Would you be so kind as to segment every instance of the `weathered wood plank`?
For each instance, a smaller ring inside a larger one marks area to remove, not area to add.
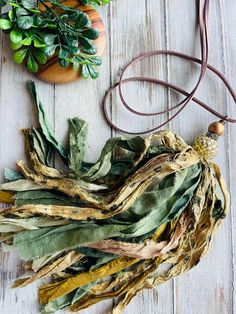
[[[227,217],[213,241],[209,253],[194,270],[183,276],[175,280],[175,312],[178,313],[204,314],[209,313],[232,313],[232,296],[231,287],[232,283],[231,268],[231,244],[230,221],[229,217]],[[196,9],[191,1],[185,0],[180,2],[175,0],[168,3],[168,40],[169,48],[178,50],[190,54],[199,56],[199,52],[198,32],[196,32]],[[218,119],[191,103],[184,113],[172,123],[172,129],[177,131],[187,140],[192,141],[194,136],[202,132],[205,132],[208,124]],[[222,47],[221,27],[219,21],[221,20],[219,2],[211,3],[209,30],[210,36],[210,63],[212,63],[221,70],[224,70],[222,59],[223,52]],[[225,102],[225,95],[223,85],[209,73],[206,77],[197,94],[200,98],[221,112],[226,113]],[[170,58],[169,74],[171,82],[177,82],[190,91],[196,81],[199,71],[199,67],[191,64],[187,64],[183,61]],[[227,139],[227,135],[221,141],[221,152],[216,160],[220,165],[224,174],[228,180]],[[181,98],[171,95],[171,105]]]
[[[34,79],[34,76],[30,74],[22,67],[20,67],[12,62],[12,53],[9,47],[8,41],[4,35],[1,35],[1,63],[0,80],[1,84],[0,89],[0,124],[1,128],[0,135],[0,180],[3,181],[4,167],[10,167],[15,168],[15,161],[21,159],[25,159],[23,140],[20,129],[29,127],[37,124],[34,106],[32,102],[26,87],[26,82],[30,79]],[[0,252],[0,303],[1,313],[22,313],[23,310],[26,313],[34,313],[38,307],[37,298],[37,284],[31,286],[25,289],[11,290],[12,281],[24,272],[20,266],[18,254],[14,252],[4,254]],[[54,114],[53,90],[50,85],[37,81],[37,85],[43,102],[44,101],[46,110],[49,117],[52,118]]]
[[[236,295],[235,291],[236,283],[236,216],[235,206],[236,208],[236,196],[235,192],[236,188],[236,169],[235,165],[236,145],[235,146],[236,130],[235,125],[228,125],[228,145],[229,145],[227,153],[228,153],[229,165],[228,169],[229,177],[229,183],[231,195],[231,226],[230,230],[231,234],[231,242],[232,248],[230,261],[230,268],[231,274],[233,281],[230,286],[233,302],[233,308],[232,313],[236,313]],[[236,48],[235,39],[236,20],[235,19],[236,11],[236,7],[234,1],[227,1],[227,2],[220,0],[220,7],[222,26],[222,39],[223,43],[224,53],[223,57],[226,75],[232,84],[234,88],[236,88],[235,83],[236,78],[235,63]],[[227,112],[229,116],[236,117],[236,111],[235,104],[229,95],[227,93],[227,98],[225,104],[224,104],[227,108]]]

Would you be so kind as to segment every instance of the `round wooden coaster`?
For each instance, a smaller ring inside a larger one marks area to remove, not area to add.
[[[44,65],[40,66],[39,71],[36,75],[40,80],[56,84],[73,82],[81,78],[81,73],[77,72],[73,70],[72,66],[65,68],[60,67],[57,60],[57,55],[48,60],[48,62]],[[97,56],[102,57],[105,49],[106,39],[105,27],[100,16],[98,12],[91,7],[78,5],[78,0],[66,0],[62,3],[69,7],[77,8],[84,12],[89,16],[92,23],[92,27],[97,28],[100,34],[98,39],[93,42],[97,47]]]

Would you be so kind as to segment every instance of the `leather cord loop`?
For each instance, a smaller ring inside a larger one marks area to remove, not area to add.
[[[236,119],[230,118],[221,114],[205,103],[194,97],[205,75],[207,70],[209,70],[218,76],[222,81],[235,102],[236,102],[236,94],[229,82],[222,73],[212,66],[208,64],[208,57],[209,53],[208,42],[208,21],[210,0],[205,0],[203,4],[201,0],[199,0],[199,23],[200,35],[201,59],[176,51],[168,50],[160,50],[147,52],[142,54],[128,63],[123,70],[120,77],[119,82],[108,90],[102,102],[102,106],[105,118],[109,125],[114,129],[120,132],[136,135],[147,134],[145,133],[153,132],[161,128],[167,124],[180,114],[191,101],[192,101],[200,106],[204,109],[226,122],[232,123],[236,123]],[[178,57],[195,63],[200,64],[201,68],[197,82],[191,92],[188,92],[173,84],[165,81],[153,78],[139,76],[135,77],[125,78],[126,73],[135,63],[156,55],[168,55]],[[147,113],[136,110],[127,103],[124,97],[123,90],[123,85],[133,81],[146,82],[156,84],[169,88],[185,96],[183,100],[165,110],[151,113]],[[121,128],[114,124],[108,113],[108,104],[110,96],[115,89],[118,89],[121,103],[130,113],[140,116],[156,116],[161,115],[177,110],[173,115],[160,124],[153,128],[146,131],[132,132]]]

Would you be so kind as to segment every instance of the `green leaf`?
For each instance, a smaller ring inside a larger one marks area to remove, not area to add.
[[[82,174],[81,173],[81,168],[83,160],[84,160],[85,152],[86,147],[85,147],[88,129],[87,123],[84,121],[78,118],[74,118],[74,119],[69,120],[69,143],[70,147],[69,158],[69,167],[78,175]]]
[[[54,42],[57,36],[58,35],[50,34],[44,34],[43,39],[47,46],[48,45],[52,45]]]
[[[14,29],[14,31],[13,29],[10,33],[10,40],[14,43],[16,44],[21,43],[22,39],[22,31]]]
[[[70,47],[74,47],[78,48],[78,46],[79,44],[77,39],[75,39],[72,37],[70,38],[69,36],[68,40]]]
[[[47,57],[46,55],[43,51],[37,50],[34,52],[34,55],[37,61],[41,64],[45,64],[47,61]]]
[[[55,45],[48,45],[50,46],[46,46],[43,50],[47,57],[49,57],[53,56],[56,50],[57,46]]]
[[[79,70],[81,66],[80,62],[76,59],[72,59],[73,66],[73,70],[75,71],[79,71]]]
[[[52,30],[56,30],[57,28],[57,26],[56,25],[52,23],[48,23],[47,28],[48,26],[48,29]]]
[[[38,72],[38,65],[33,56],[32,55],[30,56],[29,57],[27,61],[27,66],[28,70],[34,73]]]
[[[21,48],[22,47],[22,43],[13,43],[11,40],[10,42],[10,46],[13,50],[17,50]]]
[[[94,45],[92,45],[92,47],[88,49],[84,48],[82,48],[83,52],[88,54],[93,55],[97,53],[97,47]]]
[[[58,56],[58,58],[64,59],[69,58],[69,54],[70,55],[68,51],[61,48],[59,51]]]
[[[10,21],[13,21],[15,17],[14,11],[12,10],[11,9],[8,13],[8,18],[9,16]]]
[[[15,63],[20,64],[23,62],[25,57],[27,53],[27,49],[21,49],[17,51],[14,54],[13,58],[15,62]]]
[[[61,67],[65,68],[69,66],[70,64],[70,62],[69,61],[65,59],[60,59],[59,57],[58,61]]]
[[[82,65],[82,75],[83,79],[88,79],[89,77],[89,71],[87,65]]]
[[[31,16],[22,16],[18,18],[17,21],[17,25],[22,29],[28,29],[32,27],[33,23],[33,17]]]
[[[61,22],[62,21],[67,21],[69,18],[68,14],[62,14],[64,15],[60,15]]]
[[[38,110],[39,116],[40,127],[41,127],[43,133],[49,144],[55,148],[64,159],[67,159],[67,153],[65,149],[62,144],[59,143],[55,138],[53,134],[52,129],[46,117],[45,112],[43,108],[43,106],[36,92],[36,90],[35,85],[33,81],[29,81],[28,84],[31,94],[34,99]]]
[[[94,46],[91,41],[92,40],[86,39],[88,38],[79,37],[78,39],[80,43],[83,47],[83,48],[88,49],[90,49],[94,47]]]
[[[88,66],[88,68],[89,74],[92,79],[97,79],[99,75],[99,72],[92,66]]]
[[[34,47],[38,48],[42,48],[46,47],[46,44],[42,42],[36,38],[34,38]]]
[[[94,64],[97,66],[100,66],[102,63],[102,58],[98,56],[93,56],[95,57],[90,57],[89,60]]]
[[[21,3],[26,9],[32,9],[34,6],[34,1],[28,0],[22,0]]]
[[[77,45],[77,47],[72,46],[68,46],[67,49],[68,52],[73,55],[78,55],[80,51],[80,50]]]
[[[43,28],[48,26],[47,20],[43,19],[38,16],[34,16],[34,26],[38,26],[42,28],[43,26]]]
[[[12,25],[11,21],[10,21],[6,19],[0,19],[0,28],[4,30],[7,30],[11,28],[12,26]]]
[[[75,11],[67,12],[67,13],[69,16],[70,20],[75,21],[76,21],[81,11],[77,10],[78,11],[73,12]]]
[[[22,44],[26,46],[30,46],[32,42],[32,37],[27,37],[21,41],[21,45]]]
[[[22,16],[26,16],[29,15],[29,11],[28,11],[25,9],[21,7],[17,8],[16,9],[16,16],[18,17]]]
[[[92,28],[84,30],[81,32],[83,36],[89,39],[94,40],[98,38],[99,36],[99,31],[95,28]]]
[[[85,27],[89,27],[91,24],[91,22],[88,15],[85,13],[81,12],[78,17],[76,21],[75,26],[76,29],[80,29]]]

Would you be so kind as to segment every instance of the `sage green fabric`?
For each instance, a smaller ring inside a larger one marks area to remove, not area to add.
[[[30,139],[39,159],[42,163],[48,166],[53,166],[53,160],[54,156],[52,146],[51,148],[50,142],[48,142],[46,137],[41,133],[40,129],[32,128],[34,129],[29,130],[29,135]],[[63,158],[65,154],[65,153],[63,150]],[[53,137],[53,135],[50,136]]]
[[[47,140],[59,153],[63,158],[67,158],[67,154],[65,149],[62,144],[58,142],[55,138],[53,134],[52,128],[50,125],[49,121],[48,121],[42,104],[36,92],[35,85],[33,81],[29,81],[28,85],[32,96],[35,102],[36,108],[37,106],[39,120],[40,126],[42,130],[43,134]]]
[[[24,178],[21,173],[13,169],[7,168],[5,168],[4,174],[4,178],[8,181],[15,181],[21,179],[23,179]]]
[[[116,237],[128,239],[138,237],[149,233],[157,228],[164,223],[174,219],[183,212],[193,195],[195,189],[201,177],[201,169],[197,164],[168,177],[161,183],[152,186],[150,191],[144,192],[127,213],[128,217],[127,222],[122,216],[109,220],[102,221],[98,223],[88,222],[76,223],[72,223],[66,226],[55,228],[46,228],[39,230],[22,232],[14,236],[14,244],[19,250],[21,258],[27,260],[39,257],[67,249],[71,249],[83,244],[97,241]],[[135,222],[134,218],[131,222],[129,218],[139,215],[139,220]]]
[[[122,136],[110,139],[106,142],[96,163],[87,163],[84,159],[86,149],[87,123],[77,118],[69,120],[68,144],[64,147],[55,137],[36,92],[34,83],[30,81],[29,86],[38,111],[40,128],[24,129],[26,151],[28,152],[28,165],[22,161],[17,162],[19,172],[6,168],[5,177],[8,182],[0,185],[0,202],[4,196],[10,206],[1,210],[0,221],[0,241],[8,245],[13,244],[18,250],[22,260],[26,261],[37,275],[31,277],[31,282],[47,274],[49,269],[53,269],[54,282],[39,289],[39,301],[43,304],[42,313],[53,313],[58,310],[68,307],[73,311],[78,311],[100,301],[115,297],[122,297],[114,313],[121,311],[141,289],[153,287],[195,266],[207,251],[213,234],[228,210],[229,198],[219,167],[202,159],[195,150],[176,134],[167,130],[158,132],[145,138],[138,136],[131,138]],[[65,165],[64,170],[54,168],[54,155],[59,153]],[[171,267],[162,273],[156,272],[159,266],[167,262]],[[219,186],[224,197],[224,201],[220,200],[216,192]],[[28,282],[20,278],[16,284],[19,288]]]
[[[72,206],[80,206],[86,203],[84,202],[78,198],[71,198],[65,195],[54,192],[52,192],[48,190],[45,190],[41,189],[43,190],[28,191],[18,192],[14,195],[15,203],[18,207],[19,206],[27,204],[41,204],[48,205],[52,204],[57,205]]]
[[[69,156],[69,166],[78,176],[81,174],[82,166],[84,159],[86,147],[86,141],[87,137],[88,127],[86,122],[77,118],[74,118],[69,120],[69,144],[70,146],[69,151],[70,149]]]

